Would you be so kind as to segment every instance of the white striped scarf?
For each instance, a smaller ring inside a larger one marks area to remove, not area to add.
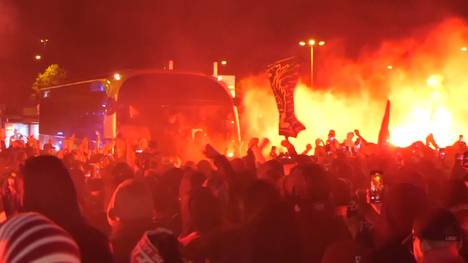
[[[47,218],[37,213],[23,213],[17,215],[6,221],[6,223],[0,227],[0,262],[10,263],[33,262],[41,263],[68,262],[70,263],[81,262],[80,257],[79,247],[68,233]]]

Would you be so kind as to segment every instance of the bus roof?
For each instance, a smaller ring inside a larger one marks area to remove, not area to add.
[[[43,91],[48,90],[61,88],[73,86],[78,85],[91,83],[98,82],[105,82],[108,80],[104,78],[100,79],[94,79],[81,81],[75,82],[71,82],[69,83],[52,86],[41,89],[40,91]]]
[[[194,72],[178,71],[171,70],[171,71],[167,70],[145,69],[125,69],[127,70],[116,71],[110,74],[104,74],[100,76],[95,78],[78,81],[74,81],[48,87],[41,89],[41,91],[46,90],[55,89],[65,87],[96,82],[115,82],[113,75],[117,73],[121,75],[124,80],[135,76],[142,75],[150,74],[171,75],[182,75],[198,77],[203,77],[217,82],[217,79],[212,76],[201,73]]]

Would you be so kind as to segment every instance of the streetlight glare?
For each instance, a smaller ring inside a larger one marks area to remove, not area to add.
[[[464,52],[468,52],[468,47],[466,46],[464,46],[460,48],[460,51]]]
[[[314,39],[310,38],[307,42],[305,41],[300,41],[299,44],[300,46],[304,46],[308,45],[310,52],[310,85],[313,86],[314,82],[313,80],[314,76],[314,49],[317,48],[316,44],[318,44],[318,46],[323,46],[327,43],[325,41],[319,40],[318,42]]]
[[[227,65],[227,61],[226,60],[222,60],[221,63],[223,65]]]
[[[34,58],[36,59],[34,60],[41,60],[42,58],[42,56],[38,54],[37,55],[36,54]]]
[[[391,65],[387,65],[387,69],[390,70],[394,69],[393,68],[393,66]]]
[[[114,73],[113,78],[115,78],[113,79],[117,81],[121,80],[121,75],[118,73]]]

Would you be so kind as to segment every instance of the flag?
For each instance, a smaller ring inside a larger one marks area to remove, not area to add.
[[[384,116],[382,120],[382,121],[379,133],[378,141],[378,145],[382,145],[380,146],[387,144],[388,141],[390,136],[389,130],[390,110],[391,105],[390,100],[387,100]]]
[[[305,126],[296,118],[294,110],[294,91],[298,81],[299,75],[299,64],[295,58],[288,58],[276,62],[268,66],[267,72],[276,101],[279,114],[279,134],[288,137],[297,137],[299,132],[305,129]]]

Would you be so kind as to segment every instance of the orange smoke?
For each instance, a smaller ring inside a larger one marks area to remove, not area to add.
[[[418,140],[424,141],[428,134],[433,133],[436,141],[441,147],[453,144],[460,134],[468,134],[468,53],[466,49],[468,42],[468,25],[463,21],[456,19],[449,19],[410,38],[384,42],[378,49],[362,53],[357,59],[350,59],[340,55],[339,44],[332,44],[322,51],[317,71],[321,83],[327,83],[322,87],[311,88],[300,82],[295,91],[295,108],[297,117],[307,128],[292,142],[301,150],[308,143],[313,143],[316,138],[326,138],[329,129],[335,129],[339,140],[344,140],[348,132],[359,129],[364,137],[376,143],[387,97],[392,101],[390,124],[391,143],[400,146],[407,146]],[[265,75],[246,78],[241,81],[241,86],[245,87],[243,125],[246,137],[267,137],[277,146],[282,138],[278,134],[278,115],[274,98]]]

